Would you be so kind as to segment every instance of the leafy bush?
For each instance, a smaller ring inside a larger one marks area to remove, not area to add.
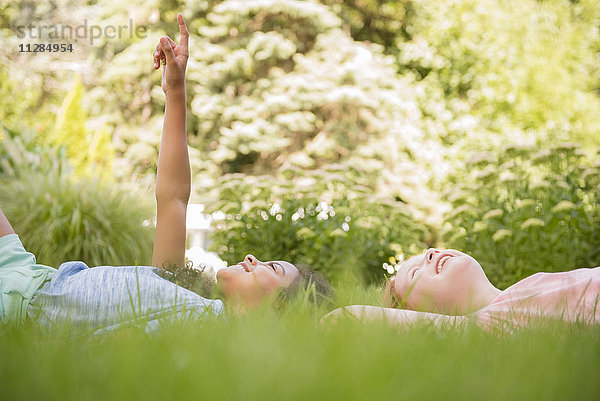
[[[37,171],[42,171],[55,170],[59,172],[67,174],[72,172],[73,168],[68,159],[65,148],[52,148],[43,145],[37,142],[35,132],[27,128],[20,132],[17,132],[8,128],[0,120],[0,178],[17,178],[19,174],[26,170]]]
[[[492,152],[484,152],[473,154],[467,165],[468,172],[457,171],[449,179],[457,185],[446,192],[453,208],[446,216],[444,237],[448,246],[468,252],[480,262],[493,283],[502,288],[538,271],[553,272],[600,265],[600,164],[597,160],[592,164],[578,148],[577,144],[563,143],[549,149],[539,150],[533,147],[508,146],[498,157]]]
[[[38,262],[55,267],[68,260],[82,260],[91,266],[100,265],[115,265],[150,264],[154,232],[151,221],[155,212],[151,194],[139,194],[139,187],[102,183],[96,178],[76,178],[73,174],[73,169],[65,155],[65,149],[47,149],[31,143],[32,135],[26,133],[21,137],[12,137],[6,129],[0,148],[0,205],[27,249],[35,254]]]
[[[565,0],[504,2],[493,0],[461,0],[449,2],[437,2],[412,0],[405,3],[406,17],[399,32],[396,49],[388,49],[390,53],[396,54],[400,73],[414,72],[423,85],[426,93],[422,107],[424,113],[433,115],[433,121],[445,124],[447,140],[453,142],[461,137],[461,118],[475,120],[477,125],[510,135],[513,128],[528,130],[543,130],[538,136],[552,134],[554,140],[576,140],[588,145],[598,146],[600,102],[597,92],[600,69],[596,57],[600,43],[597,26],[600,15],[600,3],[594,0],[571,2]]]
[[[64,99],[61,111],[57,118],[56,126],[45,135],[44,141],[55,146],[65,146],[67,154],[75,168],[77,175],[96,176],[104,180],[114,179],[112,166],[115,153],[111,142],[111,138],[102,127],[91,133],[86,127],[87,116],[81,106],[82,100],[86,94],[81,79],[77,75],[72,89]]]
[[[221,210],[224,214],[223,219],[215,221],[215,231],[210,238],[215,242],[212,247],[222,258],[230,263],[240,262],[249,252],[262,260],[283,260],[307,264],[320,271],[335,282],[357,279],[372,282],[381,281],[384,277],[382,266],[389,256],[401,253],[417,252],[425,248],[429,233],[426,227],[416,222],[408,208],[399,201],[374,198],[372,190],[360,182],[360,171],[336,170],[333,166],[327,169],[304,173],[299,170],[286,170],[278,179],[270,176],[246,177],[239,175],[230,175],[223,177],[220,187],[219,201],[212,205],[212,210]]]

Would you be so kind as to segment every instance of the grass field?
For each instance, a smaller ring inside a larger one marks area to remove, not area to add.
[[[600,329],[558,323],[522,330],[512,334],[492,333],[473,327],[439,329],[426,325],[398,330],[383,324],[366,325],[350,321],[342,321],[334,325],[321,325],[318,320],[326,310],[309,308],[299,302],[282,311],[259,310],[248,315],[214,318],[200,322],[172,323],[149,335],[141,329],[133,328],[92,338],[70,338],[68,326],[48,332],[32,326],[0,329],[0,392],[2,400],[193,400],[216,399],[247,400],[385,400],[389,399],[524,400],[600,400]],[[372,301],[377,292],[347,291],[337,301]]]

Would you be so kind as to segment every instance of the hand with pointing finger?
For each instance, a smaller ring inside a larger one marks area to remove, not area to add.
[[[185,87],[185,73],[187,62],[189,56],[188,47],[189,34],[182,14],[180,12],[177,16],[179,26],[180,36],[179,44],[175,43],[169,36],[163,36],[160,40],[153,55],[154,61],[154,69],[158,69],[163,63],[161,86],[165,94],[171,91],[184,91]]]

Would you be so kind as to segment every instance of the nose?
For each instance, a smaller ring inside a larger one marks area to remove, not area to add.
[[[425,260],[429,262],[430,261],[432,261],[434,255],[441,252],[434,248],[430,248],[426,251],[425,256]]]
[[[244,259],[245,262],[252,266],[256,266],[258,263],[259,262],[257,258],[251,254],[248,254]]]

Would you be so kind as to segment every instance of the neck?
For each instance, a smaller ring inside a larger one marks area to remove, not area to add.
[[[487,306],[498,296],[503,292],[491,284],[490,282],[488,286],[484,287],[474,296],[472,301],[471,306],[469,313],[477,311]]]
[[[255,309],[263,303],[253,300],[244,298],[239,296],[239,294],[234,294],[230,296],[224,295],[223,300],[227,308],[233,313],[242,315],[247,313],[250,311]]]

